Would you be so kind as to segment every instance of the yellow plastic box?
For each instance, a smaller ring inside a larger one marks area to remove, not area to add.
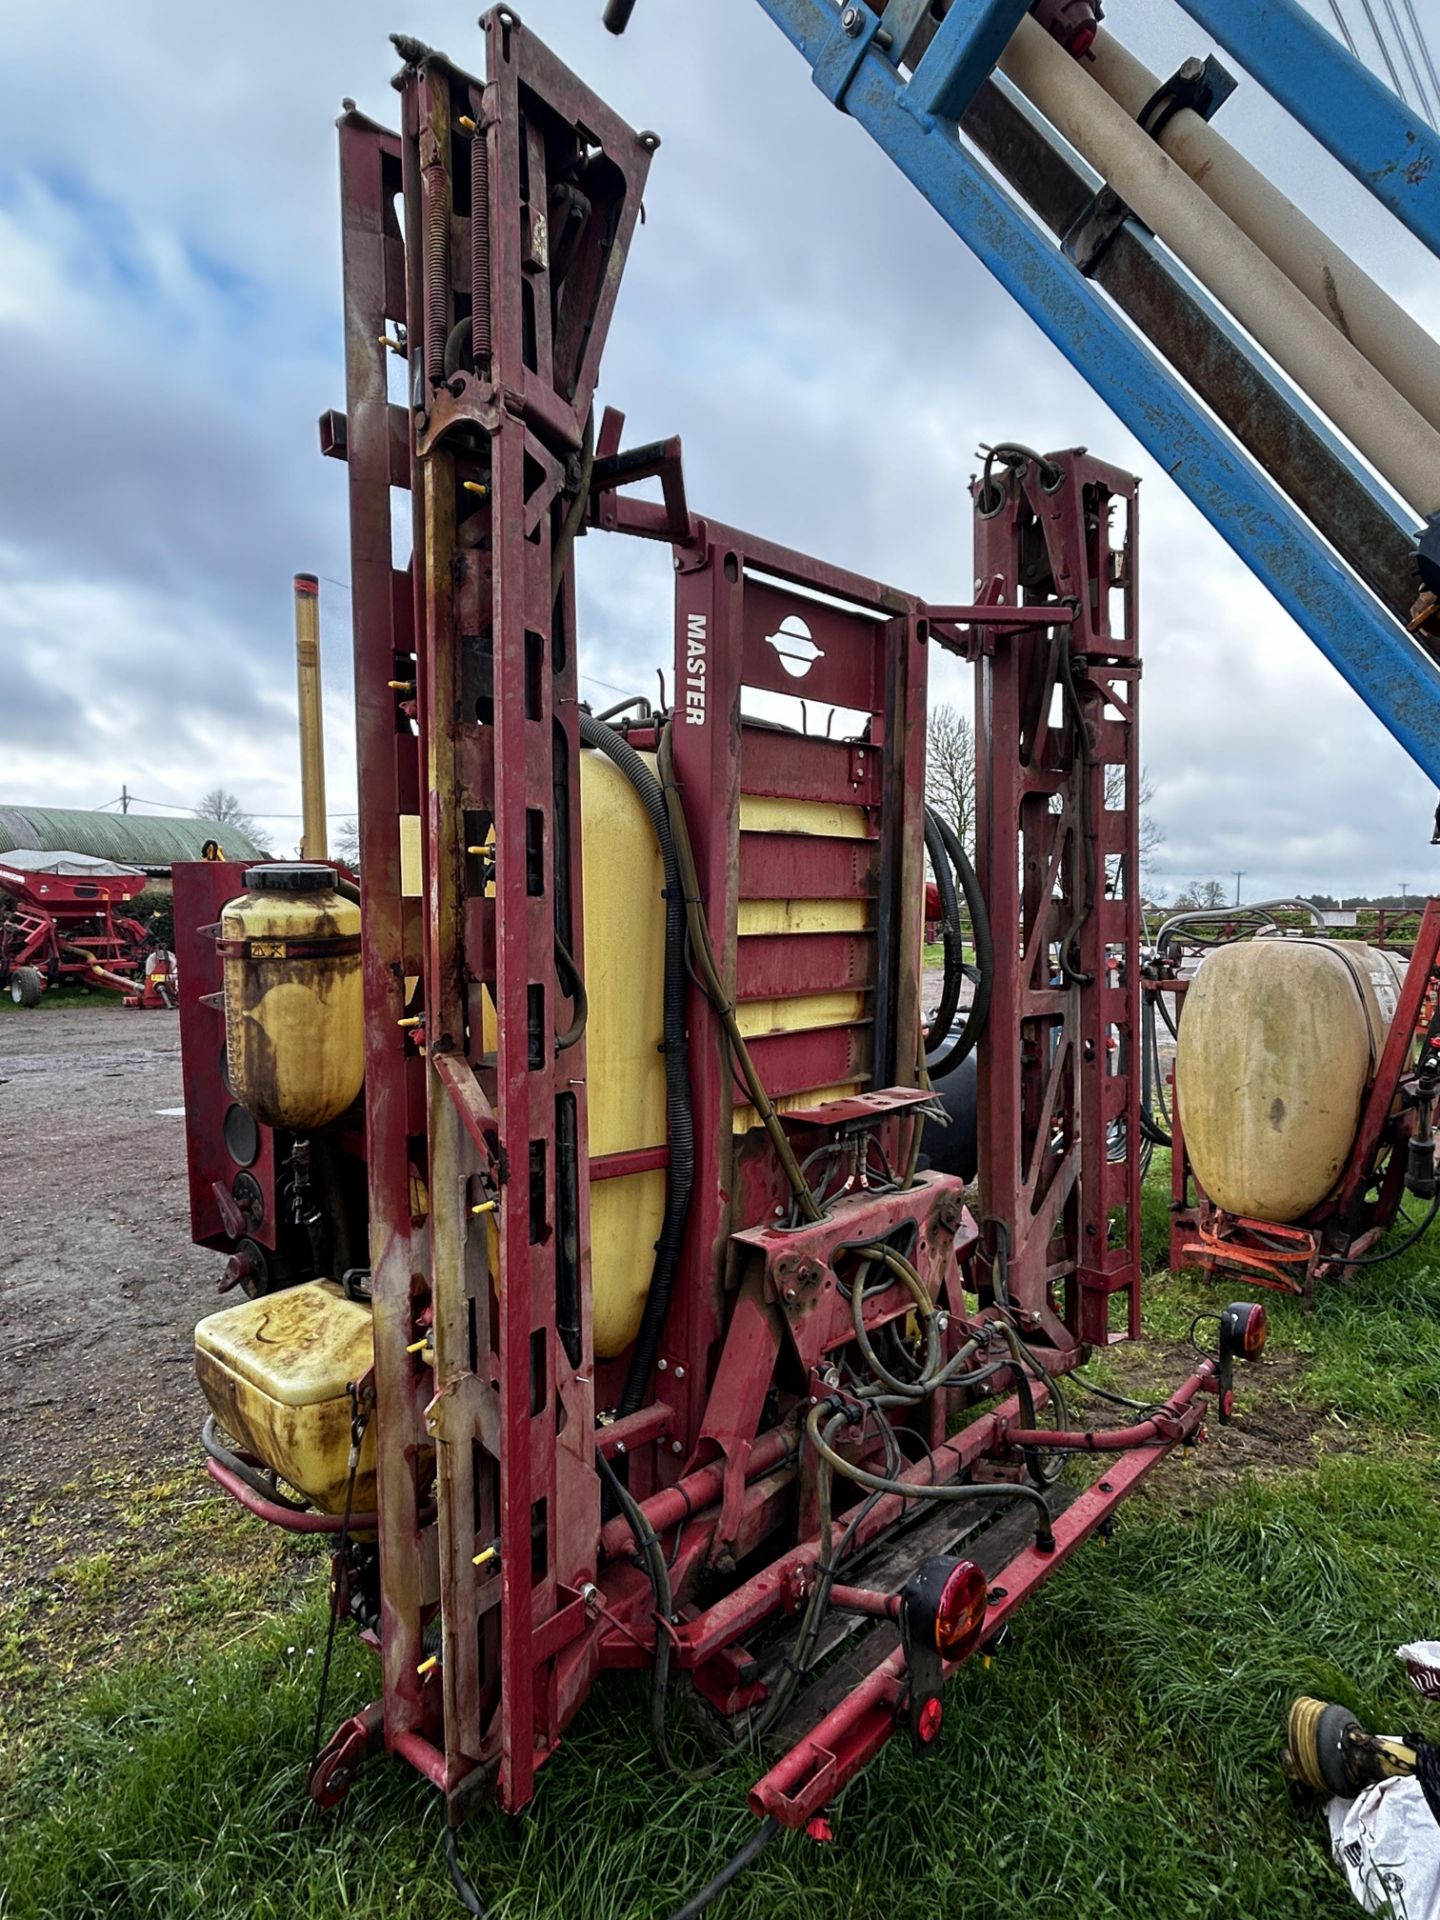
[[[321,1280],[263,1296],[207,1316],[195,1329],[197,1376],[218,1422],[247,1449],[325,1512],[344,1511],[351,1435],[350,1383],[361,1379],[373,1362],[371,1308],[348,1298],[336,1283]],[[353,1498],[356,1513],[375,1509],[375,1438],[373,1424],[365,1434]]]

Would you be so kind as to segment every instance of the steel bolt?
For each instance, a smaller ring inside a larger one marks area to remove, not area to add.
[[[797,1289],[793,1286],[787,1286],[784,1290],[784,1298],[788,1301],[793,1302],[798,1298]]]
[[[853,37],[859,33],[863,24],[863,16],[859,7],[847,5],[841,13],[841,26],[847,36]]]
[[[949,1314],[942,1311],[935,1316],[936,1331],[943,1334],[947,1331],[950,1323]]]
[[[670,1450],[673,1454],[678,1456],[682,1454],[684,1450],[682,1442],[677,1439],[671,1442]]]
[[[674,1369],[674,1376],[677,1381],[685,1379],[685,1368],[680,1365],[676,1365]]]
[[[615,1452],[619,1455],[625,1455],[627,1450],[623,1440],[616,1443]]]
[[[668,1370],[668,1362],[666,1358],[662,1356],[657,1361],[657,1370],[663,1372]]]

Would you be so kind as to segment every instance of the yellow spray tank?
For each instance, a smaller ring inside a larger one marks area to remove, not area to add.
[[[1406,969],[1403,958],[1361,943],[1317,939],[1260,937],[1218,949],[1203,961],[1183,998],[1176,1059],[1176,1088],[1186,1148],[1199,1183],[1216,1206],[1231,1214],[1279,1224],[1297,1221],[1332,1193],[1350,1154],[1365,1093],[1380,1060]]]
[[[333,868],[306,864],[251,866],[245,873],[246,892],[225,904],[220,921],[228,1075],[236,1099],[262,1124],[303,1133],[335,1122],[359,1095],[365,1071],[359,906],[336,890]]]
[[[587,1025],[592,1332],[597,1359],[622,1357],[639,1332],[666,1206],[666,1171],[655,1162],[669,1139],[664,1040],[665,875],[654,828],[633,785],[607,755],[587,748],[579,757]],[[328,866],[288,865],[247,869],[245,891],[220,916],[229,1071],[235,1097],[261,1120],[293,1132],[322,1126],[342,1114],[360,1090],[364,1068],[358,909],[335,889]],[[208,1401],[224,1428],[286,1480],[331,1512],[343,1505],[350,1434],[347,1388],[371,1362],[370,1307],[346,1297],[333,1276],[214,1313],[196,1328],[197,1370]],[[853,839],[865,829],[862,809],[743,795],[739,820],[744,830]],[[848,987],[741,1005],[746,1035],[803,1030],[861,1016],[864,997]],[[741,900],[740,940],[784,930],[826,931],[865,925],[859,901]],[[412,899],[422,894],[419,819],[401,820],[401,889]],[[855,1090],[849,1085],[797,1092],[778,1105],[801,1105]],[[371,1499],[371,1455],[364,1455],[355,1500],[358,1509]],[[751,1107],[736,1106],[736,1132],[759,1124]],[[486,997],[482,1041],[494,1046],[494,1012]]]

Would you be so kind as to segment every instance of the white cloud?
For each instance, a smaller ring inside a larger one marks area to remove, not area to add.
[[[465,64],[483,58],[473,5],[326,0],[221,11],[165,0],[129,10],[56,0],[10,13],[0,96],[0,437],[0,643],[8,666],[0,722],[0,798],[98,804],[126,785],[184,803],[223,779],[286,840],[298,807],[289,577],[298,567],[345,579],[344,470],[317,458],[314,418],[343,399],[334,117],[343,94],[393,122],[391,26],[416,29]],[[1157,863],[1177,880],[1244,867],[1247,888],[1428,886],[1430,786],[1129,436],[854,125],[827,107],[759,6],[642,1],[622,42],[600,29],[600,0],[530,0],[525,21],[634,122],[663,135],[607,353],[604,398],[626,409],[633,440],[683,433],[691,500],[699,509],[944,600],[964,599],[971,584],[968,480],[978,442],[1011,436],[1054,447],[1080,443],[1142,474],[1145,753],[1168,841]],[[1440,319],[1435,265],[1249,83],[1224,108],[1224,129],[1419,313]],[[581,547],[582,662],[598,704],[610,683],[651,694],[670,653],[669,567],[664,551],[594,538]],[[353,804],[346,592],[322,581],[332,808]],[[1169,0],[1112,0],[1112,27],[1161,74],[1204,40]],[[937,661],[936,691],[956,698],[962,670]]]

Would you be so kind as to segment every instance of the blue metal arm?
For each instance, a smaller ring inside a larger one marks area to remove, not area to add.
[[[1181,5],[1278,101],[1431,249],[1440,253],[1440,139],[1295,0],[1180,0]]]
[[[1107,303],[1079,270],[1035,227],[1024,209],[961,144],[955,128],[908,99],[906,82],[873,40],[879,20],[863,5],[844,9],[856,30],[846,31],[840,10],[825,0],[759,0],[767,13],[811,64],[817,83],[868,132],[1109,405],[1249,566],[1430,778],[1440,785],[1440,672],[1352,575],[1261,469],[1194,400],[1164,363]],[[946,49],[946,68],[957,70],[964,51],[952,42]],[[977,6],[966,10],[973,25],[984,15]]]

